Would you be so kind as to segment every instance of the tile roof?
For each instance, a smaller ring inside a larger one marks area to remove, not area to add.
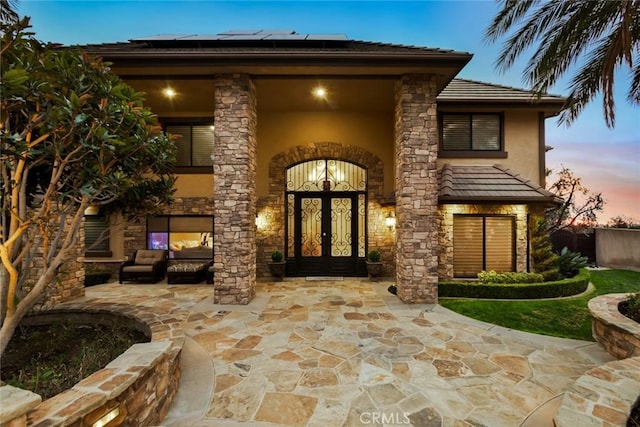
[[[438,172],[439,184],[439,201],[444,203],[451,202],[482,202],[529,203],[536,202],[562,204],[562,200],[552,193],[510,170],[499,165],[487,166],[473,166],[445,164]]]
[[[269,30],[236,30],[217,34],[161,34],[131,39],[127,42],[93,44],[82,46],[96,53],[119,51],[142,51],[151,49],[155,51],[183,51],[188,52],[193,50],[217,52],[286,51],[327,51],[393,54],[404,53],[454,55],[471,56],[470,53],[455,50],[357,40],[352,40],[343,34],[300,34],[290,30],[277,31]]]
[[[559,95],[545,94],[538,98],[533,91],[507,86],[465,79],[456,78],[452,80],[438,96],[436,100],[440,103],[445,102],[513,102],[521,103],[542,102],[549,102],[562,104],[565,102],[565,98]]]

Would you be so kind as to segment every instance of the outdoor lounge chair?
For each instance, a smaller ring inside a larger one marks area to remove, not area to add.
[[[119,279],[119,283],[122,284],[124,280],[136,280],[147,279],[154,283],[164,278],[166,271],[168,251],[164,250],[137,250],[132,257],[132,258],[122,263],[120,267]]]

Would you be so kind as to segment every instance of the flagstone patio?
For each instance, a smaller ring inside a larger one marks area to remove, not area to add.
[[[232,426],[236,425],[331,426],[383,425],[444,426],[516,426],[544,422],[550,425],[553,414],[539,410],[555,403],[566,388],[588,370],[613,359],[595,343],[546,337],[513,331],[465,318],[436,305],[406,305],[386,291],[389,282],[370,282],[365,279],[310,281],[299,278],[276,283],[258,283],[256,298],[247,306],[213,304],[212,285],[165,285],[109,284],[87,288],[84,300],[146,306],[176,319],[186,336],[181,362],[182,377],[178,393],[163,424],[167,426]]]

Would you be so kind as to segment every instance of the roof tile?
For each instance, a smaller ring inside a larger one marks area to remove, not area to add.
[[[446,164],[439,171],[439,201],[444,202],[494,202],[517,203],[527,202],[558,203],[563,202],[557,196],[527,179],[500,165],[486,166],[458,166]]]

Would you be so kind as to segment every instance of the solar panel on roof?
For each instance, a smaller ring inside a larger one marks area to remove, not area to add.
[[[258,33],[260,34],[277,35],[294,35],[297,33],[293,30],[262,30]]]
[[[213,34],[199,34],[197,35],[187,36],[179,40],[192,40],[205,41],[220,40],[226,38],[226,36],[219,35]]]
[[[193,35],[185,34],[159,34],[157,35],[149,36],[132,39],[129,41],[163,41],[176,40],[191,36]]]
[[[254,35],[259,33],[263,30],[230,30],[220,33],[217,34],[222,35],[227,35],[231,36],[240,35]]]
[[[265,37],[264,36],[264,40],[304,40],[306,39],[306,35],[302,34],[271,34]]]
[[[231,40],[260,40],[264,39],[267,35],[231,35],[227,36],[223,36],[219,39],[224,41]]]
[[[348,41],[347,35],[343,34],[308,34],[306,39],[308,40],[333,41]]]

